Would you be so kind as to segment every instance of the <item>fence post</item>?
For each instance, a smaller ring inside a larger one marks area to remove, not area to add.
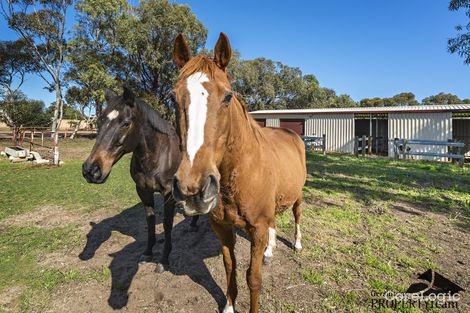
[[[364,134],[362,137],[361,150],[361,152],[363,157],[365,156],[366,144],[366,137]]]
[[[403,141],[403,147],[404,159],[408,159],[408,155],[407,152],[408,154],[407,147],[407,141],[405,138]]]
[[[398,160],[399,158],[399,154],[400,152],[398,146],[398,138],[394,138],[393,145],[394,152],[394,156],[395,160]]]
[[[327,153],[326,152],[326,134],[324,134],[322,135],[323,141],[323,148],[322,146],[323,150],[323,154]]]
[[[372,153],[373,142],[373,138],[374,137],[370,136],[368,138],[368,154],[371,155]]]
[[[455,147],[447,146],[448,153],[454,154],[458,154],[460,149],[461,148]],[[452,161],[450,162],[454,164],[459,163],[460,165],[460,160],[458,160],[454,158],[448,158],[448,161]],[[448,143],[453,142],[453,140],[452,139],[448,139]]]
[[[354,139],[354,154],[357,158],[358,156],[358,140],[359,142],[358,136],[355,136]]]
[[[16,146],[16,127],[13,127],[12,140],[12,146]]]
[[[463,146],[464,147],[459,147],[459,154],[463,156],[460,160],[459,158],[459,166],[463,168],[464,167],[465,159],[465,147]]]
[[[376,155],[379,155],[379,137],[377,136],[374,141],[375,143],[375,148],[376,152],[375,150]]]
[[[32,151],[34,138],[34,130],[31,130],[30,133],[30,140],[29,151]]]

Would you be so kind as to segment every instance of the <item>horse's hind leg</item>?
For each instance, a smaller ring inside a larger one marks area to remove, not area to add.
[[[295,222],[295,245],[294,245],[296,252],[300,252],[302,249],[301,240],[302,234],[301,236],[300,225],[300,220],[302,209],[301,205],[302,201],[302,194],[301,194],[293,206],[293,211]]]
[[[142,189],[136,186],[136,191],[144,206],[146,214],[147,230],[148,234],[147,247],[143,254],[140,257],[139,262],[150,262],[153,258],[153,254],[152,249],[156,242],[155,233],[155,220],[154,201],[153,192]]]
[[[157,265],[156,272],[161,273],[168,267],[169,263],[169,255],[172,249],[172,239],[171,234],[173,226],[174,215],[175,211],[175,202],[170,194],[164,198],[164,218],[163,222],[165,239],[162,257],[160,261]]]

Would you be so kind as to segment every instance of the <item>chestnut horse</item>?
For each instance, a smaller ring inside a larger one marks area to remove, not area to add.
[[[123,96],[118,96],[110,90],[106,90],[105,95],[107,106],[98,119],[98,135],[90,155],[84,163],[82,169],[83,175],[88,182],[97,184],[104,183],[108,177],[114,164],[118,162],[124,154],[133,152],[130,168],[131,175],[136,185],[136,191],[145,208],[148,234],[147,247],[139,261],[151,261],[153,257],[152,249],[156,242],[155,231],[154,192],[160,192],[164,198],[164,225],[165,241],[162,258],[157,266],[157,271],[161,273],[169,262],[168,258],[172,248],[171,241],[171,233],[175,208],[175,204],[171,192],[172,180],[180,161],[179,140],[173,126],[167,121],[160,117],[158,113],[143,101],[135,97],[130,89],[125,86]],[[191,230],[197,230],[196,220],[194,216],[191,225]]]
[[[234,305],[237,295],[234,226],[246,230],[251,239],[251,261],[246,276],[250,292],[250,312],[259,312],[258,300],[261,284],[261,270],[263,255],[269,258],[275,245],[275,214],[280,213],[293,206],[296,227],[295,228],[296,250],[301,250],[299,225],[301,212],[302,188],[306,179],[306,165],[304,144],[299,136],[291,130],[280,128],[262,128],[251,118],[245,107],[233,92],[226,72],[226,68],[231,58],[231,47],[225,34],[221,33],[215,48],[213,61],[203,55],[191,58],[188,46],[181,34],[176,39],[174,49],[174,59],[181,71],[174,88],[174,93],[177,104],[177,124],[181,142],[182,159],[173,181],[173,193],[175,200],[181,203],[187,215],[209,214],[213,229],[221,242],[228,287],[226,295],[227,302],[223,312],[234,312]]]

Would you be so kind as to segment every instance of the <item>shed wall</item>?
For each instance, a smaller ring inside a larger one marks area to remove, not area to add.
[[[406,139],[425,140],[447,141],[448,139],[452,139],[452,112],[430,113],[408,113],[389,113],[388,120],[389,148],[389,156],[394,158],[393,142],[394,138]],[[437,146],[414,145],[410,145],[412,151],[443,153],[447,153],[447,147]],[[432,157],[424,157],[414,156],[415,159],[425,159],[444,160],[444,158]]]
[[[269,127],[280,127],[280,120],[279,118],[271,117],[267,117],[266,120],[266,126]]]
[[[353,153],[354,145],[354,114],[322,114],[320,115],[310,115],[306,121],[305,126],[305,135],[318,136],[326,135],[326,150],[329,151]]]

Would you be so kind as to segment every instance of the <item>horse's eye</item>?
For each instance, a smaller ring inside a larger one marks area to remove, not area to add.
[[[131,121],[130,120],[127,120],[123,121],[123,122],[121,126],[123,128],[127,128],[131,125]]]
[[[233,92],[229,91],[230,92],[226,92],[224,96],[223,103],[226,105],[228,105],[230,102],[233,96]]]

